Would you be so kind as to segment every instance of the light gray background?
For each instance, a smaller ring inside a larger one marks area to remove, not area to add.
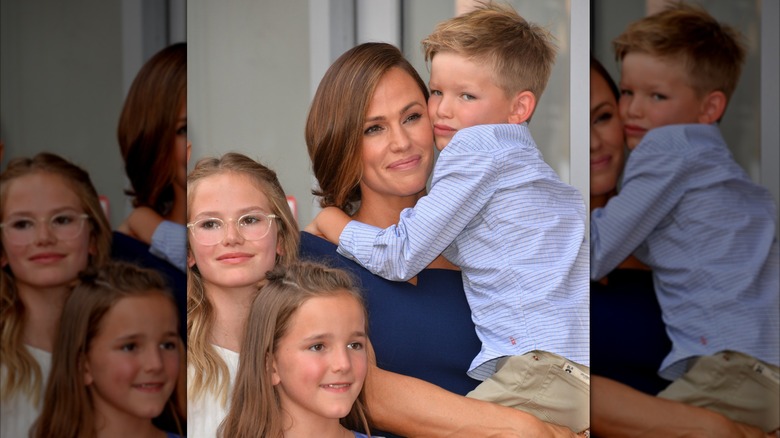
[[[200,157],[240,151],[276,170],[287,193],[296,197],[299,207],[299,223],[305,226],[318,210],[310,191],[314,183],[303,134],[309,105],[320,79],[331,62],[353,45],[367,41],[384,41],[399,45],[427,83],[428,73],[422,57],[419,41],[433,30],[436,23],[455,14],[456,2],[452,0],[290,0],[283,2],[235,0],[225,3],[206,0],[189,0],[188,9],[189,69],[188,73],[189,133],[194,146],[190,167]],[[546,159],[565,181],[570,181],[569,110],[569,2],[562,0],[543,2],[531,0],[516,0],[511,2],[524,17],[548,28],[556,37],[560,50],[552,76],[531,124],[531,130]],[[582,84],[587,87],[587,74],[583,69]]]
[[[0,136],[5,142],[3,169],[11,157],[30,156],[42,151],[54,152],[85,168],[89,173],[99,193],[109,198],[111,225],[118,226],[129,212],[129,202],[123,192],[127,184],[116,135],[118,120],[126,93],[136,74],[146,60],[163,47],[186,38],[185,0],[0,0]]]

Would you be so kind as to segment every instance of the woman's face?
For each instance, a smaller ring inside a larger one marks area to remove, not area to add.
[[[623,127],[619,115],[617,102],[606,80],[595,70],[591,69],[590,76],[591,84],[590,113],[591,126],[590,159],[590,183],[591,197],[607,195],[616,189],[617,183],[624,166],[624,144]]]
[[[222,288],[230,288],[254,286],[265,280],[266,273],[274,268],[277,254],[281,254],[281,243],[277,240],[278,230],[277,220],[272,220],[269,232],[258,240],[246,240],[236,227],[236,221],[246,214],[258,212],[267,215],[273,213],[270,202],[264,193],[249,176],[232,172],[223,172],[202,179],[192,186],[192,200],[188,210],[189,216],[188,223],[194,223],[202,219],[217,218],[224,221],[226,231],[223,240],[215,245],[204,245],[194,238],[191,229],[188,235],[191,250],[188,259],[189,266],[197,265],[207,289],[211,285]]]
[[[415,196],[423,190],[431,172],[433,161],[433,132],[428,116],[425,97],[415,81],[409,74],[398,68],[391,68],[380,80],[370,101],[363,128],[362,153],[363,176],[360,183],[363,202],[372,198],[402,197]]]
[[[9,265],[18,286],[37,288],[46,288],[66,286],[77,278],[78,273],[87,267],[90,254],[96,253],[90,238],[90,220],[81,219],[80,215],[85,213],[81,201],[66,179],[56,174],[41,172],[34,172],[9,181],[1,220],[5,224],[2,231],[4,252],[0,258],[2,266]],[[9,241],[8,234],[10,228],[31,236],[31,241],[27,243],[15,244]],[[75,236],[66,238],[58,237],[59,232],[52,229],[63,229],[80,224],[80,230]]]

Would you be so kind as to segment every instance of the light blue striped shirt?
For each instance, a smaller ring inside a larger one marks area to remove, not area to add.
[[[733,159],[717,126],[701,124],[668,126],[651,130],[631,154],[626,164],[623,186],[618,196],[612,198],[604,208],[593,210],[591,217],[591,278],[595,280],[607,274],[632,253],[652,269],[656,291],[673,349],[661,364],[659,375],[673,381],[685,372],[688,359],[725,350],[735,350],[776,365],[780,362],[780,260],[775,229],[776,210],[771,195],[767,189],[754,183]]]
[[[414,276],[442,253],[461,268],[465,290],[482,348],[470,366],[469,375],[482,381],[494,372],[496,359],[509,355],[520,355],[532,350],[552,352],[584,365],[589,365],[589,310],[588,247],[584,239],[586,212],[580,192],[562,181],[544,161],[526,125],[478,125],[458,132],[436,161],[430,193],[419,200],[415,207],[403,210],[398,224],[384,230],[354,221],[350,222],[340,236],[339,253],[358,262],[374,273],[390,280],[406,280]]]
[[[182,272],[186,272],[187,242],[187,229],[185,225],[180,224],[170,221],[164,220],[158,226],[153,234],[150,247],[149,252],[158,257],[169,262]]]

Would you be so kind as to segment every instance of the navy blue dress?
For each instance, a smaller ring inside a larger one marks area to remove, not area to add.
[[[608,284],[591,283],[591,373],[613,379],[646,393],[655,395],[671,383],[657,375],[662,361],[671,349],[671,342],[667,336],[662,314],[653,286],[652,275],[650,271],[632,269],[617,269],[608,275]]]

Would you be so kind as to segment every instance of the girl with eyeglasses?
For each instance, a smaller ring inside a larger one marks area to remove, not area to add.
[[[41,409],[42,398],[51,365],[51,355],[63,306],[80,271],[89,266],[101,267],[109,258],[111,241],[110,226],[101,208],[98,196],[87,172],[57,155],[42,152],[32,158],[12,159],[0,177],[0,293],[0,437],[27,436],[30,427]]]
[[[266,279],[266,274],[278,265],[287,266],[297,259],[299,237],[298,229],[276,175],[272,170],[241,154],[229,153],[219,158],[202,158],[187,178],[188,275],[187,298],[188,392],[188,437],[214,437],[219,425],[227,413],[229,398],[238,367],[239,354],[251,303]]]

